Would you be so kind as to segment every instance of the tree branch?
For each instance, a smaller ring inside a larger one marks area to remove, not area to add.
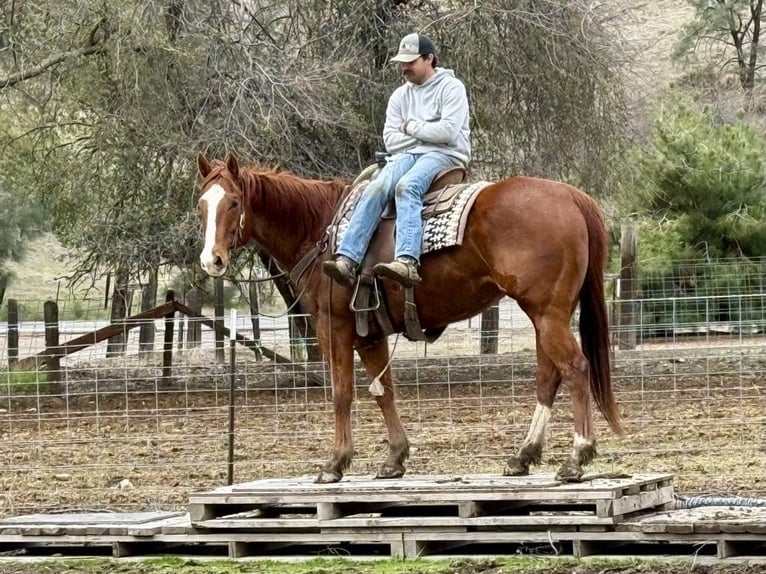
[[[67,60],[81,56],[91,55],[101,50],[103,46],[103,40],[99,41],[92,41],[88,44],[77,49],[67,51],[51,56],[43,61],[38,65],[17,73],[11,75],[4,78],[0,77],[0,90],[6,89],[26,80],[42,75],[55,66]]]

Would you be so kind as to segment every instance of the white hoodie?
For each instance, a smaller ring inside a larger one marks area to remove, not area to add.
[[[438,151],[454,157],[465,166],[470,160],[471,155],[468,100],[463,82],[456,78],[452,70],[437,67],[434,74],[421,85],[406,82],[395,90],[389,99],[383,133],[386,150],[390,153],[404,152],[417,154]],[[406,134],[398,129],[406,121]]]

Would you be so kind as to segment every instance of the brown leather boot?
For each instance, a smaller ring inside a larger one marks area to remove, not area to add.
[[[391,263],[380,263],[374,266],[373,270],[376,274],[396,281],[406,287],[410,287],[421,283],[421,278],[417,269],[417,262],[413,259],[409,257],[399,257]]]
[[[352,287],[356,281],[357,265],[354,261],[347,257],[342,255],[337,255],[334,260],[323,262],[322,267],[323,272],[341,285]]]

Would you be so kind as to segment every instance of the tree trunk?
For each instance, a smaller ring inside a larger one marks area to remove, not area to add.
[[[301,360],[296,357],[304,354],[299,350],[305,345],[305,359],[314,362],[321,361],[321,351],[318,346],[315,327],[312,320],[309,320],[297,297],[292,285],[286,277],[278,277],[279,267],[266,255],[259,253],[259,257],[267,270],[271,273],[273,269],[277,269],[273,274],[275,285],[289,310],[288,317],[288,322],[290,333],[291,357],[295,360]]]
[[[141,312],[147,311],[156,306],[156,302],[158,282],[158,270],[154,269],[149,273],[148,282],[142,289],[141,306]],[[146,356],[151,354],[154,350],[155,334],[155,328],[154,321],[152,320],[139,326],[139,356]]]
[[[499,305],[495,304],[483,311],[481,315],[480,354],[497,354],[498,348],[499,312]]]
[[[128,286],[128,274],[126,270],[117,270],[115,278],[115,285],[112,297],[112,302],[110,316],[111,323],[116,323],[123,320],[127,317],[131,303],[132,293]],[[106,356],[109,357],[125,354],[127,347],[128,332],[126,328],[122,333],[114,336],[108,340]]]
[[[10,279],[8,275],[2,275],[0,278],[0,307],[5,299],[4,298]]]
[[[249,307],[251,315],[251,319],[253,339],[256,343],[260,343],[261,338],[261,334],[259,312],[259,303],[258,284],[253,282],[257,277],[254,262],[251,262],[250,275],[251,282],[248,284],[249,298]],[[257,361],[263,359],[260,351],[255,352]]]

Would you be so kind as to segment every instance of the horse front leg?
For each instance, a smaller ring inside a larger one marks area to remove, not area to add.
[[[409,443],[395,405],[395,391],[389,362],[389,352],[388,343],[385,338],[358,349],[358,352],[371,379],[378,377],[382,384],[383,394],[375,397],[377,403],[382,412],[388,435],[388,455],[383,464],[379,467],[376,477],[381,479],[392,478],[399,478],[407,472],[404,464],[409,456]]]
[[[541,463],[547,428],[551,415],[551,409],[561,382],[561,378],[558,371],[538,342],[537,349],[536,392],[538,400],[533,416],[528,433],[517,454],[510,456],[503,473],[506,476],[527,476],[531,465]]]
[[[317,334],[322,351],[329,362],[332,382],[332,393],[335,421],[335,437],[333,451],[330,458],[321,468],[315,482],[320,483],[332,483],[340,481],[351,463],[354,454],[351,424],[351,408],[353,397],[353,353],[352,332],[348,323],[338,320],[333,322],[331,328],[328,321],[319,320],[317,326]]]

